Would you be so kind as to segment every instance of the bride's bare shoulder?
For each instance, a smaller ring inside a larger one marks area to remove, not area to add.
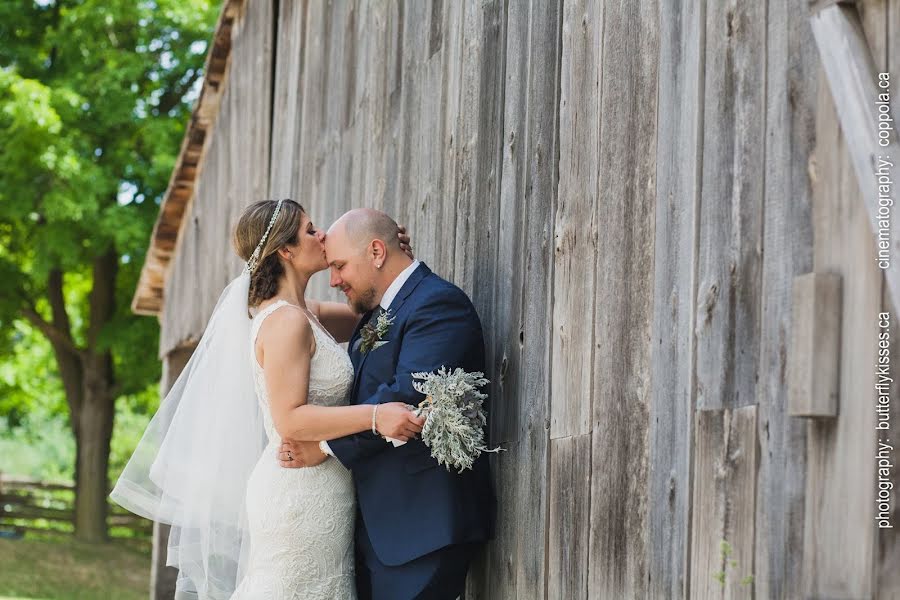
[[[309,318],[301,308],[290,304],[283,304],[269,313],[260,327],[257,339],[257,344],[263,351],[270,350],[287,353],[294,353],[298,350],[308,348],[313,352],[315,348],[315,339]]]

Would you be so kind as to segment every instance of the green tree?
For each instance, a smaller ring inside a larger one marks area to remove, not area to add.
[[[76,445],[76,536],[89,542],[106,540],[106,506],[109,454],[116,399],[143,389],[159,375],[155,322],[131,315],[129,305],[145,249],[198,86],[206,50],[218,9],[205,0],[21,0],[0,3],[0,167],[0,322],[0,354],[9,355],[16,344],[27,338],[15,324],[25,321],[50,342]]]

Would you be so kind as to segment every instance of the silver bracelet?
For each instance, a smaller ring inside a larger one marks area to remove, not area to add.
[[[372,434],[378,436],[379,434],[376,428],[376,419],[377,409],[379,405],[375,404],[374,406],[373,404],[372,419]]]

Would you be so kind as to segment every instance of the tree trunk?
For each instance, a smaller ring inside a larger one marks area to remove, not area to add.
[[[85,360],[84,385],[81,411],[72,417],[77,424],[76,450],[75,535],[77,539],[89,542],[102,542],[107,540],[107,527],[108,495],[109,491],[108,472],[110,445],[114,416],[114,397],[110,391],[111,362],[109,354],[88,356]]]
[[[108,470],[110,446],[114,417],[116,391],[112,355],[101,339],[101,333],[115,314],[115,291],[119,257],[111,246],[107,251],[93,260],[92,287],[89,299],[89,315],[85,348],[78,347],[73,338],[64,298],[64,277],[61,269],[52,269],[47,275],[47,297],[51,311],[51,319],[47,322],[32,305],[25,306],[23,315],[42,332],[52,345],[69,407],[70,423],[76,444],[74,525],[76,538],[93,543],[107,540],[108,484]]]
[[[75,537],[90,542],[106,541],[109,484],[108,479],[109,455],[115,408],[114,375],[111,352],[101,349],[100,333],[113,316],[115,308],[115,282],[118,269],[118,257],[113,248],[94,259],[92,274],[92,287],[89,300],[89,323],[87,333],[88,350],[82,353],[82,369],[83,387],[80,410],[73,414],[72,419],[76,440]]]

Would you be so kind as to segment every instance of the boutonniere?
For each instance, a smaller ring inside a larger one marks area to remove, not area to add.
[[[360,352],[365,354],[374,348],[378,342],[382,340],[387,333],[390,326],[394,321],[394,317],[390,317],[390,309],[381,313],[376,320],[374,324],[370,320],[361,330],[361,337]]]

